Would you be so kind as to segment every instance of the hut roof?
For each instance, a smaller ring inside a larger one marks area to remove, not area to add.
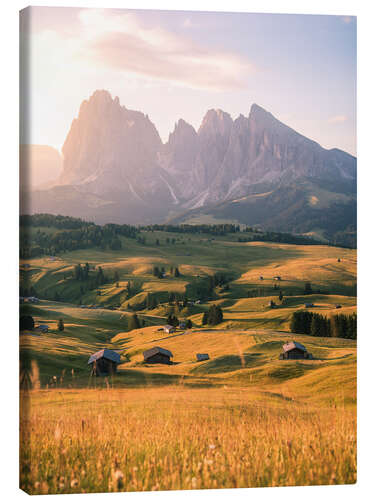
[[[200,361],[207,360],[209,359],[209,355],[206,353],[197,353],[196,356],[197,360]]]
[[[90,364],[97,360],[101,358],[104,358],[119,364],[121,359],[119,354],[117,352],[105,348],[91,355],[89,359],[88,364]]]
[[[173,357],[173,354],[168,350],[157,346],[143,352],[143,355],[145,360],[159,353],[169,357]]]
[[[308,352],[307,351],[307,349],[301,344],[297,342],[293,341],[292,341],[283,345],[283,351],[286,352],[290,351],[294,349],[297,349]]]

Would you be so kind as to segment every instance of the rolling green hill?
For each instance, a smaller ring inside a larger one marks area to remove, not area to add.
[[[107,346],[120,350],[123,360],[115,383],[120,385],[174,383],[181,377],[191,384],[267,385],[289,383],[300,385],[300,379],[333,370],[342,370],[343,378],[355,368],[355,342],[343,339],[326,339],[298,336],[317,359],[312,362],[281,363],[278,359],[282,343],[292,337],[289,326],[293,312],[306,309],[305,303],[315,304],[308,310],[329,316],[337,313],[336,305],[341,304],[340,313],[349,314],[356,311],[356,251],[328,246],[236,241],[235,235],[211,237],[200,234],[176,234],[158,231],[140,233],[146,238],[146,245],[132,238],[121,237],[122,249],[118,251],[87,249],[63,253],[55,257],[42,257],[21,261],[22,277],[41,300],[35,304],[26,303],[21,306],[21,314],[31,314],[37,322],[49,324],[50,330],[48,334],[21,335],[21,350],[38,362],[41,378],[44,384],[54,376],[74,370],[76,384],[89,384],[87,360],[90,353]],[[142,351],[154,345],[164,346],[173,352],[176,364],[169,366],[144,367]],[[169,335],[157,331],[170,313],[193,320],[192,333]],[[86,281],[77,280],[73,275],[76,264],[84,265],[88,262],[90,276],[96,277],[100,265],[107,281],[88,290]],[[214,329],[202,326],[202,314],[214,303],[220,305],[223,311],[223,322]],[[135,311],[145,326],[137,330],[129,330],[129,318]],[[212,276],[224,276],[226,285],[206,288]],[[210,361],[197,364],[194,358],[197,352],[209,352]],[[154,270],[156,266],[166,272],[163,278],[155,277]],[[65,331],[56,330],[59,317],[65,321]],[[305,296],[304,289],[307,282],[311,283],[312,293]],[[155,301],[148,307],[147,302],[151,296]],[[177,266],[180,272],[178,278],[173,271]],[[201,292],[207,295],[198,301]],[[174,244],[166,243],[175,238]],[[278,299],[282,290],[283,300]],[[272,299],[275,307],[269,307]]]
[[[295,311],[306,310],[328,316],[340,313],[350,314],[356,310],[356,251],[323,245],[296,245],[276,243],[238,241],[238,235],[179,234],[162,231],[141,231],[136,238],[120,236],[121,250],[87,248],[20,260],[22,290],[38,298],[38,302],[26,301],[20,305],[21,315],[31,315],[37,325],[49,325],[49,332],[23,331],[20,336],[21,380],[32,391],[21,391],[22,440],[30,444],[21,451],[22,488],[33,493],[65,493],[120,490],[233,487],[234,469],[238,486],[251,486],[354,483],[356,479],[356,341],[342,338],[318,337],[290,333],[290,320]],[[111,377],[92,377],[88,364],[89,356],[102,348],[114,349],[122,357],[116,374]],[[314,357],[310,360],[279,360],[283,343],[291,340],[301,342]],[[144,364],[143,351],[157,345],[173,353],[172,364]],[[169,314],[192,320],[193,327],[166,334],[162,328]],[[215,326],[202,326],[203,315],[214,303],[223,309],[223,321]],[[132,329],[131,322],[135,311],[142,327]],[[198,363],[197,353],[208,353],[209,359]],[[103,474],[98,476],[98,456],[102,463]],[[310,283],[311,293],[305,296],[306,283]],[[162,445],[154,439],[162,431]],[[60,318],[64,324],[64,331],[57,329]],[[30,457],[39,466],[30,468]],[[175,472],[184,463],[181,475]]]

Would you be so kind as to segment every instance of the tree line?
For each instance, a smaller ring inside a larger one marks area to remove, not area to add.
[[[174,233],[191,234],[198,234],[203,233],[207,234],[223,236],[230,233],[235,233],[240,231],[240,226],[235,224],[199,224],[195,225],[185,224],[176,225],[168,224],[157,224],[142,226],[139,228],[143,231],[162,231]]]
[[[290,332],[322,337],[334,337],[352,339],[357,340],[357,314],[355,313],[347,315],[343,314],[339,314],[329,317],[319,314],[306,311],[297,311],[293,313],[290,325]]]
[[[107,224],[100,226],[93,223],[70,217],[59,216],[55,216],[48,214],[38,214],[34,215],[20,215],[20,258],[30,258],[45,255],[54,255],[65,252],[80,249],[96,247],[104,250],[108,249],[114,251],[122,249],[122,244],[120,236],[136,239],[139,233],[139,229],[134,226],[113,224]],[[44,231],[43,228],[55,229],[55,231]],[[32,226],[38,229],[32,231]]]

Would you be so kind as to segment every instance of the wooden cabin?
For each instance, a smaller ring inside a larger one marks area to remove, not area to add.
[[[297,359],[312,359],[312,356],[303,345],[295,341],[291,341],[283,345],[283,351],[279,357],[280,360]]]
[[[47,333],[49,330],[49,326],[45,324],[41,324],[37,326],[36,329],[37,330],[43,333]]]
[[[208,354],[204,353],[200,353],[196,354],[197,361],[203,361],[208,360],[210,359]]]
[[[171,325],[165,325],[163,328],[165,332],[166,333],[171,334],[169,333],[174,333],[175,331],[175,327]]]
[[[120,362],[121,359],[119,354],[115,351],[111,350],[105,348],[97,352],[90,356],[88,363],[91,366],[92,374],[96,376],[104,376],[113,375],[117,370],[117,366]]]
[[[171,359],[174,355],[168,350],[157,346],[143,352],[144,362],[147,363],[154,363],[171,364]]]

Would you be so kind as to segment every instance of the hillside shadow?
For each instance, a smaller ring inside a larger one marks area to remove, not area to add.
[[[257,366],[264,364],[263,354],[259,353],[245,353],[241,355],[225,355],[207,362],[201,363],[192,369],[190,373],[199,374],[213,374],[224,373]]]
[[[142,370],[130,369],[121,369],[113,378],[113,384],[120,383],[129,386],[138,387],[142,386],[159,385],[170,385],[178,383],[181,379],[181,375],[170,374],[160,373],[148,373]]]

